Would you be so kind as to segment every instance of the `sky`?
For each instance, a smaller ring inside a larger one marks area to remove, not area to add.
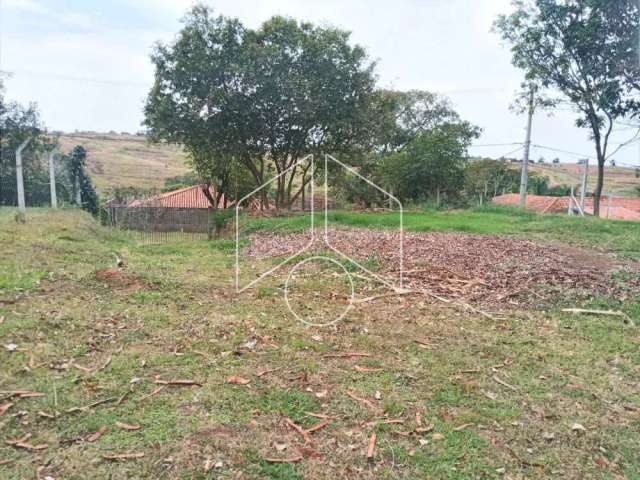
[[[510,12],[510,0],[326,0],[313,2],[300,0],[207,0],[217,13],[238,18],[249,27],[258,27],[263,21],[276,14],[321,24],[328,24],[351,31],[351,41],[365,47],[371,59],[376,61],[379,87],[402,89],[424,89],[447,96],[462,118],[483,128],[482,136],[471,149],[471,154],[495,157],[522,155],[522,149],[509,154],[520,146],[510,144],[524,142],[526,118],[511,112],[509,107],[522,80],[522,72],[512,66],[509,49],[491,29],[497,14]],[[0,70],[10,73],[5,80],[7,98],[21,102],[36,101],[49,130],[73,131],[78,130],[132,132],[141,130],[143,103],[153,81],[153,68],[148,57],[156,42],[170,42],[181,27],[180,19],[192,4],[190,0],[0,0]],[[575,127],[575,113],[565,108],[549,116],[541,112],[534,119],[531,158],[544,157],[548,162],[557,156],[564,162],[574,162],[582,156],[593,156],[594,148],[586,130]],[[619,164],[640,165],[640,141],[620,150],[614,157]],[[635,131],[621,124],[614,132],[613,144],[622,143],[634,136]],[[547,148],[571,152],[561,153]]]

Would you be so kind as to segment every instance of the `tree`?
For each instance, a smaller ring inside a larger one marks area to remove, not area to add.
[[[511,44],[514,65],[524,70],[528,80],[538,82],[543,86],[558,90],[579,112],[577,126],[589,129],[593,140],[598,162],[598,178],[594,194],[594,214],[599,215],[605,163],[608,154],[609,140],[615,120],[636,113],[638,107],[630,88],[637,69],[623,63],[631,61],[628,51],[637,51],[638,7],[635,0],[514,0],[515,11],[509,15],[500,15],[495,25],[504,40]],[[621,15],[625,22],[617,22]]]
[[[520,173],[516,169],[501,161],[490,159],[482,159],[468,162],[465,168],[464,177],[464,190],[468,199],[478,199],[480,205],[484,204],[486,200],[498,195],[505,193],[512,193],[518,191],[520,180]]]
[[[214,15],[208,7],[197,5],[188,13],[176,41],[169,45],[157,45],[152,56],[156,70],[154,87],[149,95],[145,109],[145,122],[153,139],[184,144],[196,171],[207,182],[215,184],[216,191],[230,193],[230,174],[234,160],[241,163],[259,186],[272,174],[279,175],[275,193],[276,207],[288,208],[310,181],[309,166],[292,167],[305,154],[325,152],[344,154],[361,147],[366,116],[361,113],[369,106],[374,85],[373,64],[369,63],[363,48],[349,45],[349,33],[330,27],[320,27],[281,17],[272,17],[257,30],[247,29],[238,20]],[[268,201],[263,191],[263,204]]]
[[[382,177],[385,185],[390,185],[394,193],[401,201],[425,199],[434,199],[439,203],[442,198],[454,199],[461,193],[464,182],[464,171],[468,147],[473,139],[479,135],[478,129],[465,122],[440,125],[419,134],[400,151],[388,155],[384,160],[382,166]]]
[[[67,173],[67,180],[71,190],[74,194],[74,199],[79,194],[82,209],[87,211],[94,216],[98,214],[99,204],[99,200],[97,194],[90,178],[86,171],[86,163],[87,153],[83,146],[77,145],[69,154],[64,157],[64,161]]]
[[[45,204],[49,202],[48,172],[40,158],[41,153],[50,149],[56,141],[45,136],[37,105],[33,103],[24,106],[14,102],[5,101],[3,85],[0,78],[0,205],[15,205],[17,201],[17,195],[15,161],[15,151],[25,140],[30,139],[29,143],[23,154],[23,173],[25,193],[25,199],[28,205]]]
[[[559,164],[560,162],[560,161],[559,157],[555,157],[552,161],[553,164]]]

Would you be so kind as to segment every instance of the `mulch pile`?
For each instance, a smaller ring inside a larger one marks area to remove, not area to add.
[[[586,297],[598,294],[615,296],[623,299],[624,295],[610,278],[610,272],[620,268],[611,258],[592,252],[559,245],[543,245],[528,241],[496,236],[474,235],[459,233],[404,233],[404,264],[405,288],[424,289],[441,296],[480,305],[527,304],[545,304],[564,296],[567,303],[578,302]],[[379,265],[376,274],[398,280],[400,267],[399,232],[362,229],[333,229],[328,232],[331,245],[359,262],[368,261]],[[267,234],[253,235],[246,254],[256,258],[292,255],[309,243],[309,232],[289,235]],[[323,233],[318,231],[312,251],[319,252],[327,250],[323,243]]]

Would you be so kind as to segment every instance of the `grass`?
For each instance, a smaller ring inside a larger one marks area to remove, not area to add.
[[[89,171],[98,191],[104,191],[117,186],[129,186],[147,188],[154,187],[158,188],[163,187],[165,179],[187,173],[185,153],[178,147],[170,145],[152,145],[143,138],[130,135],[108,134],[74,134],[70,133],[60,136],[60,143],[63,150],[69,151],[77,145],[83,145],[87,151]]]
[[[501,206],[487,206],[488,207],[467,210],[439,211],[435,210],[419,211],[407,211],[403,213],[403,226],[408,231],[422,232],[429,231],[454,231],[487,235],[511,235],[548,241],[555,241],[583,247],[593,248],[630,257],[640,257],[640,222],[618,221],[593,218],[581,218],[562,215],[544,215]],[[327,218],[330,224],[367,228],[399,228],[400,219],[399,212],[359,212],[337,211],[329,213]],[[309,214],[300,214],[292,216],[244,219],[241,224],[245,233],[266,230],[283,233],[304,230],[310,228]],[[324,217],[316,212],[316,225],[322,228]]]
[[[282,278],[275,276],[240,296],[234,295],[234,254],[229,240],[180,242],[162,245],[142,245],[129,235],[99,227],[91,218],[77,211],[30,210],[26,226],[14,223],[12,211],[0,209],[0,363],[0,404],[13,403],[0,418],[0,464],[0,478],[109,478],[386,479],[553,478],[638,479],[640,440],[640,330],[609,317],[570,316],[554,309],[541,312],[517,310],[497,320],[403,297],[359,305],[335,328],[309,328],[292,319],[282,301]],[[407,228],[509,235],[595,247],[614,254],[638,257],[638,230],[635,224],[531,215],[499,209],[484,211],[406,213]],[[639,313],[640,295],[632,273],[623,273],[611,280],[628,286],[625,300],[594,296],[585,307],[625,309],[631,316]],[[392,227],[392,215],[333,212],[330,219],[342,225]],[[254,221],[252,228],[286,231],[304,229],[304,217]],[[331,422],[311,434],[313,443],[305,445],[302,437],[286,424],[286,418],[307,429],[322,420],[309,414],[330,415]],[[114,268],[114,252],[126,261],[125,276],[107,280],[95,273]],[[27,434],[32,445],[47,444],[45,451],[27,451],[4,443]],[[158,385],[156,380],[193,379],[200,387]],[[127,452],[145,454],[130,460],[106,460],[103,455]],[[365,459],[371,433],[378,435],[374,462]],[[41,392],[43,397],[19,398],[5,392],[19,390]],[[268,459],[297,457],[301,448],[306,458],[297,463],[273,463]],[[337,358],[330,353],[364,351],[371,357]],[[377,413],[348,394],[367,399],[383,413]],[[246,386],[226,382],[231,375],[250,380]],[[108,430],[92,443],[87,438],[103,426]],[[122,429],[116,422],[139,425],[137,430]],[[251,262],[258,268],[272,265],[268,260]],[[368,264],[374,269],[379,259],[372,255]],[[571,428],[577,423],[585,427],[584,433]],[[428,339],[428,347],[414,340]]]

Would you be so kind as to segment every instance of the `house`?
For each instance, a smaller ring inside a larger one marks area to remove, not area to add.
[[[205,195],[200,185],[196,185],[168,192],[167,192],[148,198],[138,199],[134,200],[127,205],[130,208],[154,208],[177,209],[207,209],[211,208],[211,204]],[[216,195],[214,188],[210,186],[208,191],[214,199]],[[222,194],[218,207],[224,209],[224,196]]]
[[[112,225],[126,229],[146,231],[205,233],[209,231],[209,213],[212,208],[200,185],[195,185],[149,197],[135,199],[124,204],[120,203],[106,204],[109,210]],[[224,196],[220,197],[218,208],[224,208]],[[208,189],[214,199],[216,195],[213,186]]]

